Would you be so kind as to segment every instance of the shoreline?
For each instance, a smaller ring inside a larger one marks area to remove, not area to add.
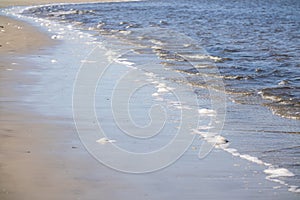
[[[29,54],[33,51],[37,51],[41,48],[56,44],[45,32],[41,32],[38,27],[33,27],[29,24],[20,20],[14,19],[0,15],[1,26],[0,27],[0,40],[1,42],[0,55],[10,53],[25,54]],[[33,0],[29,1],[23,0],[4,0],[0,2],[0,9],[8,8],[12,6],[30,6],[47,4],[64,3],[89,3],[110,2],[135,1],[133,0]]]
[[[250,185],[250,191],[243,193],[236,193],[239,198],[260,190],[256,185],[256,179],[261,180],[265,190],[272,187],[276,187],[276,184],[264,180],[264,174],[258,173],[253,180],[250,178],[245,178],[249,183],[245,184],[244,180],[237,180],[239,177],[231,172],[246,173],[250,167],[252,171],[262,168],[253,164],[233,158],[228,154],[215,150],[213,154],[207,159],[203,160],[203,166],[195,170],[193,166],[183,167],[185,163],[195,164],[189,160],[180,161],[169,169],[163,170],[155,174],[149,174],[138,177],[119,173],[106,168],[94,160],[86,151],[77,138],[72,120],[63,117],[62,122],[53,117],[43,116],[29,110],[23,107],[27,103],[30,108],[30,103],[20,101],[26,94],[20,94],[19,86],[14,84],[14,80],[21,80],[20,84],[35,85],[39,81],[24,78],[24,70],[35,71],[36,64],[25,64],[26,68],[19,67],[15,70],[11,64],[15,62],[14,58],[16,54],[11,57],[14,61],[4,64],[7,69],[13,69],[6,71],[8,77],[1,86],[14,88],[15,93],[9,94],[9,104],[3,111],[3,116],[10,116],[9,118],[1,119],[1,124],[3,137],[8,138],[3,141],[7,146],[0,145],[1,154],[4,148],[12,150],[13,154],[4,151],[4,160],[9,160],[8,163],[3,164],[6,170],[11,170],[11,174],[6,174],[6,179],[12,178],[8,183],[8,189],[2,190],[3,199],[18,199],[13,195],[26,194],[24,199],[39,198],[44,198],[44,193],[52,193],[46,198],[53,199],[75,199],[79,197],[84,197],[90,199],[97,199],[100,193],[105,198],[120,199],[121,196],[130,193],[131,199],[159,199],[158,194],[148,194],[153,191],[158,192],[167,199],[175,198],[181,195],[179,186],[186,186],[195,189],[199,180],[189,178],[199,170],[207,171],[208,175],[203,177],[205,173],[195,176],[201,180],[203,188],[196,192],[208,198],[213,194],[217,193],[215,198],[218,199],[225,195],[227,191],[206,191],[216,186],[218,181],[226,183],[228,179],[232,181],[226,189],[243,188]],[[26,52],[27,44],[20,53],[25,57],[26,53],[30,53],[38,54],[42,52],[56,49],[51,43],[44,42],[34,47],[30,47]],[[171,188],[179,190],[171,195],[166,192],[170,189],[161,182],[159,177],[164,177],[171,187]],[[228,168],[216,167],[208,168],[213,165],[218,165],[219,161],[224,161]],[[19,193],[14,194],[13,183],[18,183]],[[240,166],[232,170],[230,167],[237,163]],[[28,135],[19,139],[18,133]],[[186,188],[184,194],[188,195],[187,191],[197,193]],[[233,198],[235,194],[230,194],[225,199]],[[178,179],[181,184],[177,186],[174,185]],[[60,188],[59,180],[63,182],[63,187]],[[211,180],[214,173],[217,174],[214,180]],[[109,191],[110,193],[104,195],[102,191]],[[52,177],[48,177],[47,174],[56,174]],[[41,190],[35,194],[36,187]],[[26,166],[20,172],[20,166]],[[103,187],[99,194],[99,186]],[[65,197],[60,195],[66,191]],[[274,198],[270,193],[269,199]],[[137,186],[145,184],[150,188],[144,186]],[[175,179],[168,176],[177,176]],[[156,187],[157,183],[162,189]],[[36,32],[35,27],[31,31]],[[14,75],[8,74],[12,71]],[[184,169],[189,172],[180,171]],[[280,199],[281,196],[274,197]],[[16,179],[18,176],[21,181]],[[2,126],[3,122],[6,126]],[[251,173],[246,175],[251,176]],[[180,169],[178,176],[178,169]],[[136,194],[139,198],[135,197]]]

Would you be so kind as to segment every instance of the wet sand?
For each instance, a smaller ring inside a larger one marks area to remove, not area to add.
[[[0,16],[0,46],[0,55],[11,56],[14,54],[26,54],[36,50],[36,51],[40,50],[45,47],[54,43],[54,41],[49,38],[45,33],[42,33],[25,23],[8,18],[9,17]]]
[[[0,200],[25,199],[78,199],[83,196],[87,199],[99,199],[98,187],[112,191],[121,185],[114,180],[105,178],[105,184],[99,179],[101,185],[92,183],[86,184],[89,178],[94,176],[93,172],[101,166],[84,149],[78,139],[74,125],[70,119],[48,118],[39,114],[30,111],[31,103],[24,100],[27,95],[23,88],[24,86],[29,87],[36,83],[37,79],[25,73],[41,66],[36,63],[32,63],[26,62],[26,55],[34,54],[37,55],[43,52],[44,50],[54,46],[57,42],[51,39],[49,35],[40,31],[35,27],[23,22],[0,15],[0,57],[1,61],[0,70],[0,91],[1,95],[0,136]],[[23,0],[4,0],[0,2],[0,8],[19,5],[34,5],[69,1],[50,0],[35,0],[29,1]],[[114,193],[101,193],[101,199],[108,199],[113,198]],[[88,0],[82,1],[73,0],[68,2],[88,2]],[[61,120],[66,121],[63,124]]]
[[[32,91],[42,78],[38,74],[48,75],[50,80],[63,78],[69,73],[48,73],[51,69],[47,69],[43,63],[33,62],[27,62],[26,57],[30,55],[52,55],[59,48],[64,48],[51,40],[49,36],[24,23],[13,20],[5,17],[1,17],[5,32],[0,35],[2,44],[1,51],[0,82],[1,99],[0,134],[0,199],[6,200],[19,199],[100,199],[247,199],[298,199],[295,195],[287,192],[285,187],[275,191],[271,190],[278,185],[265,180],[265,176],[262,172],[262,167],[234,157],[220,150],[214,150],[210,156],[200,162],[191,149],[182,159],[169,167],[155,173],[136,175],[125,174],[110,169],[97,162],[85,149],[78,138],[71,114],[65,116],[59,114],[59,105],[54,109],[46,108],[53,116],[34,111],[48,106],[42,102],[34,101],[27,98],[29,96],[39,96],[39,98],[49,98],[56,95],[60,96],[60,93],[43,94],[48,85],[40,85],[40,89]],[[27,1],[7,1],[0,2],[2,7],[10,5],[26,5]],[[53,81],[52,85],[60,91],[63,86]],[[49,1],[30,1],[29,4],[44,3],[49,3]],[[62,57],[69,55],[65,53]]]

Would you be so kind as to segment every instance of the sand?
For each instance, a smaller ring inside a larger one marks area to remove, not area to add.
[[[46,46],[54,44],[54,41],[50,39],[47,35],[37,30],[25,23],[20,22],[6,17],[0,16],[0,46],[0,54],[21,54],[28,53],[32,51],[41,49]]]
[[[27,62],[27,56],[54,55],[59,50],[64,53],[61,58],[69,56],[68,51],[64,51],[70,44],[59,45],[51,40],[49,36],[23,22],[19,22],[5,17],[0,17],[2,29],[1,35],[0,70],[0,103],[0,200],[7,200],[20,199],[24,200],[41,199],[45,200],[102,199],[199,199],[297,199],[296,195],[288,193],[286,187],[275,191],[271,189],[279,185],[266,180],[261,166],[254,165],[234,157],[220,150],[215,150],[206,159],[199,161],[192,149],[180,160],[166,169],[153,173],[138,175],[125,174],[109,169],[95,160],[86,150],[78,138],[71,114],[66,115],[60,115],[59,109],[63,109],[58,102],[55,108],[50,107],[43,101],[36,101],[28,97],[34,96],[38,99],[50,99],[54,96],[60,97],[65,86],[56,81],[44,83],[40,80],[62,80],[71,73],[65,69],[65,65],[57,65],[57,69],[52,69],[41,62]],[[62,2],[58,1],[35,0],[31,1],[5,0],[0,3],[2,7],[14,5],[23,5],[54,2]],[[37,110],[47,110],[52,115],[45,115]],[[54,88],[53,92],[45,92],[50,86]],[[72,0],[68,2],[82,2],[80,1]],[[64,69],[56,73],[54,71]],[[110,111],[104,109],[104,113]]]

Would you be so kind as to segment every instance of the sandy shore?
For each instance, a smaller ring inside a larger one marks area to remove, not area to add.
[[[68,42],[59,47],[45,34],[23,22],[19,22],[5,17],[1,17],[1,31],[0,37],[2,44],[0,51],[1,64],[0,69],[1,112],[0,121],[0,200],[11,200],[54,199],[61,200],[86,199],[90,200],[107,199],[150,199],[223,199],[262,199],[297,199],[296,195],[288,193],[285,188],[274,191],[271,189],[279,185],[266,180],[261,166],[251,164],[220,150],[215,150],[206,159],[199,161],[191,148],[185,156],[173,165],[163,170],[153,173],[138,175],[125,174],[109,169],[95,160],[86,150],[78,138],[71,114],[60,115],[59,109],[64,109],[65,105],[58,101],[53,108],[42,101],[33,100],[27,97],[33,96],[37,99],[50,99],[57,95],[59,99],[69,94],[59,82],[74,73],[67,70],[65,66],[73,66],[67,61],[61,65],[59,61],[55,68],[49,67],[42,62],[27,62],[27,55],[38,55],[57,56],[56,51],[63,52],[60,58],[69,57]],[[88,0],[53,1],[41,0],[24,1],[18,0],[5,0],[0,3],[1,7],[16,5],[22,5],[59,2],[88,2]],[[46,115],[36,111],[45,109],[53,115]],[[54,80],[51,84],[40,82],[43,79]],[[67,100],[71,101],[71,96],[67,96]],[[110,111],[104,109],[104,113]],[[53,90],[49,89],[50,84]],[[76,51],[71,52],[76,55]]]
[[[10,56],[7,54],[24,54],[28,53],[32,51],[41,49],[46,46],[50,45],[55,43],[45,34],[24,23],[6,17],[0,16],[0,43],[0,54],[6,54],[6,56]]]

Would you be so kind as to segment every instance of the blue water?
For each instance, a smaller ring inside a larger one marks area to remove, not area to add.
[[[196,88],[195,92],[201,94],[202,89],[209,87],[220,91],[224,88],[218,85],[210,84],[202,77],[222,78],[224,83],[227,95],[231,101],[228,106],[226,123],[222,134],[231,142],[232,147],[236,148],[242,153],[253,155],[264,161],[279,167],[287,168],[296,175],[292,177],[283,177],[282,179],[293,185],[300,185],[300,150],[300,120],[300,47],[300,1],[296,0],[250,1],[234,0],[180,0],[154,1],[115,3],[59,5],[31,8],[23,14],[57,21],[91,33],[101,41],[108,37],[110,42],[124,41],[131,46],[135,46],[134,53],[127,54],[127,58],[136,63],[145,63],[150,56],[157,56],[165,69],[177,71],[185,75],[185,79],[181,80],[182,84],[191,84]],[[134,54],[144,55],[144,59],[134,60]],[[271,110],[274,115],[267,113],[267,109]],[[217,66],[219,73],[214,71]],[[110,44],[117,46],[121,44]],[[262,113],[255,112],[256,109]]]
[[[51,6],[33,9],[26,11],[39,16],[74,24],[82,28],[98,30],[100,35],[117,35],[122,38],[122,31],[132,31],[132,38],[137,38],[142,28],[157,27],[175,30],[192,38],[212,56],[220,58],[214,64],[218,67],[226,85],[227,92],[235,94],[235,102],[244,103],[259,103],[269,107],[275,114],[292,119],[300,119],[300,72],[299,59],[300,51],[299,46],[300,24],[300,2],[296,0],[254,1],[230,1],[214,0],[210,1],[182,0],[172,1],[148,1],[142,2],[75,5]],[[177,69],[181,67],[182,63],[168,63]],[[200,84],[197,80],[193,80],[193,84]],[[200,73],[206,73],[204,68]],[[126,34],[126,38],[131,37]],[[155,31],[152,36],[155,37]]]

